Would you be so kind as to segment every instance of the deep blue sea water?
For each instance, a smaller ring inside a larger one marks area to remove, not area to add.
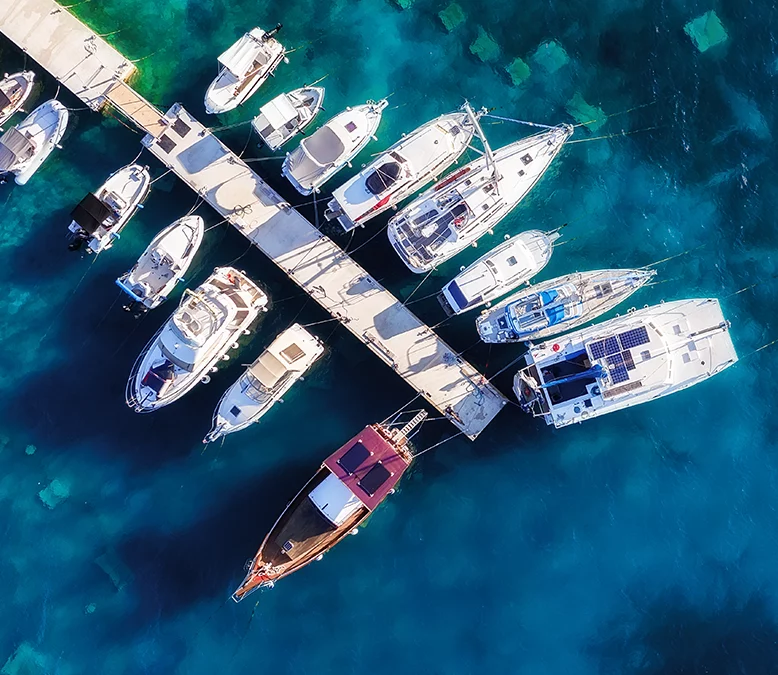
[[[778,71],[775,3],[682,0],[529,3],[458,0],[468,19],[449,34],[438,19],[444,0],[417,0],[404,9],[385,0],[251,2],[242,0],[93,0],[73,10],[139,65],[135,87],[160,107],[180,101],[203,120],[202,94],[216,71],[216,56],[246,29],[284,22],[283,42],[297,50],[258,95],[219,123],[239,123],[274,95],[326,75],[327,111],[392,94],[378,137],[361,159],[466,98],[501,115],[544,123],[574,122],[565,106],[577,94],[609,115],[650,104],[609,119],[596,133],[579,127],[575,139],[616,136],[568,146],[528,199],[501,223],[491,242],[529,227],[551,228],[571,223],[543,278],[604,266],[640,266],[690,250],[660,267],[660,283],[634,296],[634,305],[702,295],[721,297],[742,362],[714,379],[670,398],[557,432],[509,406],[475,443],[456,439],[419,459],[399,491],[360,532],[311,567],[237,606],[227,599],[271,523],[325,456],[367,423],[381,419],[411,399],[413,392],[344,330],[325,323],[312,329],[328,341],[326,357],[259,425],[204,450],[200,442],[221,393],[277,333],[295,319],[308,323],[328,318],[238,233],[223,226],[209,232],[190,281],[196,286],[214,266],[236,261],[267,288],[274,301],[250,342],[211,382],[155,415],[137,416],[123,404],[124,382],[139,351],[173,309],[171,303],[137,322],[124,313],[112,279],[129,267],[156,231],[194,206],[196,196],[170,176],[161,180],[116,247],[95,260],[65,251],[68,212],[82,196],[138,153],[140,137],[114,120],[85,110],[76,113],[63,145],[27,186],[0,185],[0,583],[3,588],[0,673],[36,674],[389,673],[633,674],[778,672],[778,566],[775,350],[752,351],[778,337],[774,214],[778,206],[774,139]],[[355,255],[364,266],[403,298],[418,284],[378,236]],[[730,39],[701,54],[682,30],[686,22],[714,8]],[[491,376],[521,353],[521,347],[472,347],[465,355]],[[430,293],[486,249],[489,239],[441,268],[418,293]],[[477,339],[468,315],[439,328],[451,345],[464,350]],[[551,73],[532,54],[549,39],[564,47],[570,61]],[[500,55],[484,64],[468,50],[481,28],[495,39]],[[243,125],[220,134],[235,150],[262,157]],[[495,146],[529,132],[527,127],[496,123],[485,128]],[[68,488],[70,497],[51,510],[37,496],[55,478]],[[278,177],[280,161],[254,164],[286,198],[303,203]],[[532,75],[517,88],[504,70],[516,56],[527,62]],[[426,447],[454,432],[444,421],[426,426],[419,444]],[[11,73],[25,62],[23,55],[2,41],[1,69]],[[413,306],[431,324],[442,318],[434,299]],[[350,243],[361,245],[386,223],[380,218]],[[36,68],[44,83],[38,100],[55,95],[56,83]],[[495,380],[508,393],[512,371]],[[74,109],[80,104],[64,90],[59,97]],[[206,208],[199,209],[210,225],[219,219]],[[349,239],[324,226],[345,247]],[[145,154],[155,176],[163,169]]]

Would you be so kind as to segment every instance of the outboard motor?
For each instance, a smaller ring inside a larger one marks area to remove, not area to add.
[[[89,239],[89,235],[83,230],[79,231],[71,234],[68,240],[68,251],[76,251],[80,249],[84,243]]]
[[[281,23],[277,23],[276,27],[270,31],[266,31],[262,38],[264,42],[272,38],[281,30],[283,26]]]

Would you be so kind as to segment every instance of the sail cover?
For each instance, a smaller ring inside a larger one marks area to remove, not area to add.
[[[261,47],[255,39],[248,34],[247,33],[227,50],[218,57],[218,61],[234,75],[237,77],[243,77],[250,69],[261,51]]]
[[[89,193],[72,211],[71,216],[78,225],[89,234],[93,234],[102,225],[106,218],[112,214],[112,210],[92,193]]]
[[[19,160],[23,161],[33,156],[35,147],[31,140],[15,128],[11,128],[0,137],[0,171],[10,171]]]

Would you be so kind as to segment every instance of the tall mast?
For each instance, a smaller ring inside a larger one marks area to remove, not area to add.
[[[492,180],[496,190],[501,178],[490,146],[487,140],[476,115],[467,100],[464,105],[465,110],[468,115],[470,120],[474,127],[476,133],[482,143],[486,160],[488,166],[491,166],[493,173]]]

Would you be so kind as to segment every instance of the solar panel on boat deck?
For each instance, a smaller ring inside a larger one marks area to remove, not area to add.
[[[629,375],[622,354],[615,354],[607,357],[606,361],[609,375],[612,384],[619,384],[629,380]]]
[[[605,354],[610,355],[615,354],[621,351],[617,340],[615,336],[611,336],[605,340]]]
[[[650,342],[650,340],[646,326],[642,326],[619,334],[618,338],[622,348],[624,350],[630,349]]]
[[[630,351],[626,351],[622,352],[622,356],[624,359],[625,365],[628,371],[635,369],[635,365]]]
[[[360,442],[356,442],[337,462],[348,474],[353,474],[371,454],[369,450]]]
[[[596,360],[602,358],[605,354],[605,341],[601,340],[593,343],[590,345],[590,349],[592,358]]]
[[[375,494],[382,485],[393,475],[379,462],[357,483],[367,494],[371,496]]]

